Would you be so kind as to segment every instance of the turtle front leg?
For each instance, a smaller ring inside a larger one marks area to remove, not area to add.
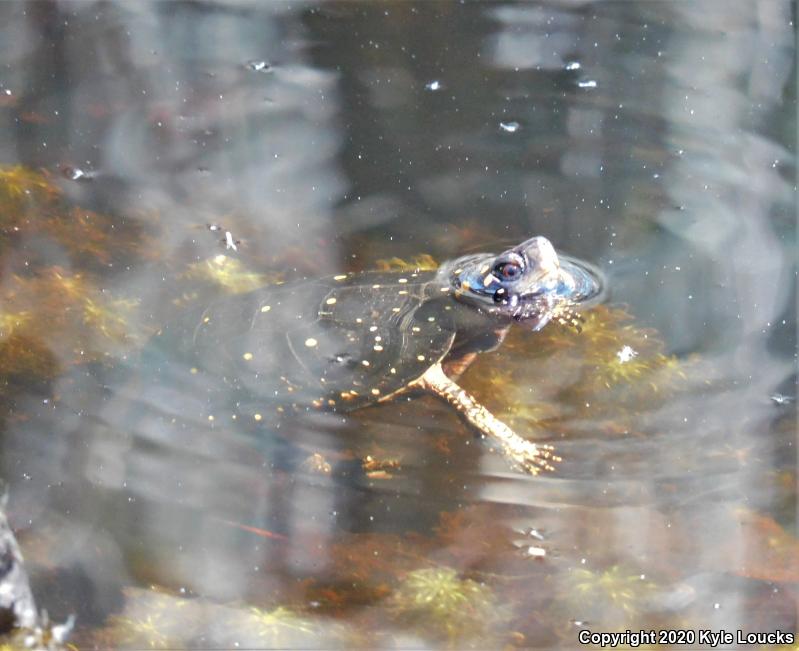
[[[503,452],[514,464],[530,474],[537,475],[542,469],[554,470],[552,463],[560,461],[560,457],[553,455],[553,446],[536,444],[522,438],[480,404],[467,392],[445,374],[441,364],[434,364],[420,378],[413,382],[412,386],[433,393],[442,398],[458,410],[465,419],[482,433],[483,437],[489,437],[499,444]]]

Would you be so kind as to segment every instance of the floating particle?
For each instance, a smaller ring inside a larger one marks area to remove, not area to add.
[[[594,80],[585,80],[583,81],[579,81],[577,85],[581,88],[596,88],[598,83]]]
[[[240,241],[234,240],[232,233],[229,231],[225,231],[225,243],[226,249],[231,249],[237,252],[237,245]]]
[[[520,128],[520,123],[516,121],[511,121],[507,122],[500,122],[499,126],[502,131],[509,133],[513,133],[517,132]]]
[[[630,361],[638,355],[638,354],[633,348],[628,345],[624,345],[616,354],[620,364],[626,363]]]
[[[263,60],[251,60],[246,63],[245,66],[247,69],[257,72],[271,72],[272,67],[267,61]]]
[[[443,88],[443,84],[438,80],[433,80],[425,85],[425,89],[433,92],[441,90]]]

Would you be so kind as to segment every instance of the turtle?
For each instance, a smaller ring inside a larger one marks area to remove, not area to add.
[[[515,433],[457,384],[457,379],[477,354],[498,348],[513,323],[538,331],[553,319],[574,322],[575,309],[597,300],[604,286],[600,274],[593,266],[559,254],[544,236],[536,236],[498,254],[475,253],[446,262],[436,270],[348,272],[317,279],[303,278],[220,299],[164,326],[155,337],[156,342],[193,374],[192,392],[199,396],[210,420],[223,414],[210,413],[221,408],[235,412],[226,416],[262,424],[292,414],[319,411],[347,412],[416,393],[432,393],[456,409],[483,437],[494,441],[516,468],[534,475],[559,460],[551,446],[533,443]],[[222,408],[214,397],[224,388],[227,402]]]

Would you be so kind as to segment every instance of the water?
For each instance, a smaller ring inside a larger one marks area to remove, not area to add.
[[[10,491],[9,516],[26,556],[37,600],[58,622],[75,612],[80,646],[179,647],[575,647],[579,630],[795,631],[797,578],[795,410],[796,380],[796,131],[795,4],[776,0],[697,2],[554,2],[537,4],[373,3],[188,4],[4,3],[0,6],[0,276],[1,468]],[[538,334],[516,329],[497,352],[480,356],[461,379],[467,390],[526,437],[552,443],[563,460],[552,474],[524,477],[487,449],[446,406],[426,397],[291,425],[266,437],[202,416],[202,403],[187,385],[151,387],[135,378],[150,336],[177,314],[224,294],[282,280],[374,268],[380,260],[428,255],[441,262],[469,251],[496,250],[535,234],[546,235],[558,249],[598,265],[609,276],[610,300],[585,314],[581,333],[553,323]]]

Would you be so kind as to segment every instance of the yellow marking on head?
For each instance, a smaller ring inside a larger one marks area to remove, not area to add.
[[[370,366],[370,362],[367,360],[362,360],[362,365],[367,367]]]
[[[212,415],[210,415],[207,417],[208,421],[213,422],[215,419],[216,418]]]
[[[392,367],[390,370],[391,375],[392,374],[396,374],[396,368]]]
[[[372,349],[378,352],[384,351],[383,350],[383,346],[379,345],[381,344],[376,344]]]
[[[417,360],[420,361],[425,361],[425,356],[420,354],[421,355],[417,355]]]
[[[464,281],[461,282],[461,289],[464,291],[469,291],[471,288],[469,282],[464,280]]]
[[[402,295],[407,295],[408,293],[408,291],[406,290],[401,290],[397,292],[399,293],[397,294]]]
[[[484,277],[483,282],[484,287],[488,287],[495,280],[497,280],[495,276],[493,274],[489,273]]]
[[[318,345],[318,341],[314,338],[309,338],[305,340],[305,346],[312,348]]]
[[[346,279],[347,276],[345,275],[336,275],[335,277],[334,275],[334,280],[339,281]]]
[[[253,417],[255,421],[260,421],[262,420],[262,416],[260,413],[256,413]],[[277,409],[280,410],[280,408]]]
[[[263,313],[269,312],[271,310],[271,306],[269,305],[265,305],[261,307],[260,311]]]
[[[380,390],[376,388],[373,388],[371,391],[372,394],[374,395],[378,395],[380,394]]]
[[[374,289],[378,289],[382,286],[379,284],[375,284],[371,287]]]
[[[326,304],[329,305],[334,305],[337,301],[338,300],[334,297],[331,297],[326,300]]]
[[[245,361],[249,361],[253,359],[253,354],[249,352],[245,352],[242,357]]]

